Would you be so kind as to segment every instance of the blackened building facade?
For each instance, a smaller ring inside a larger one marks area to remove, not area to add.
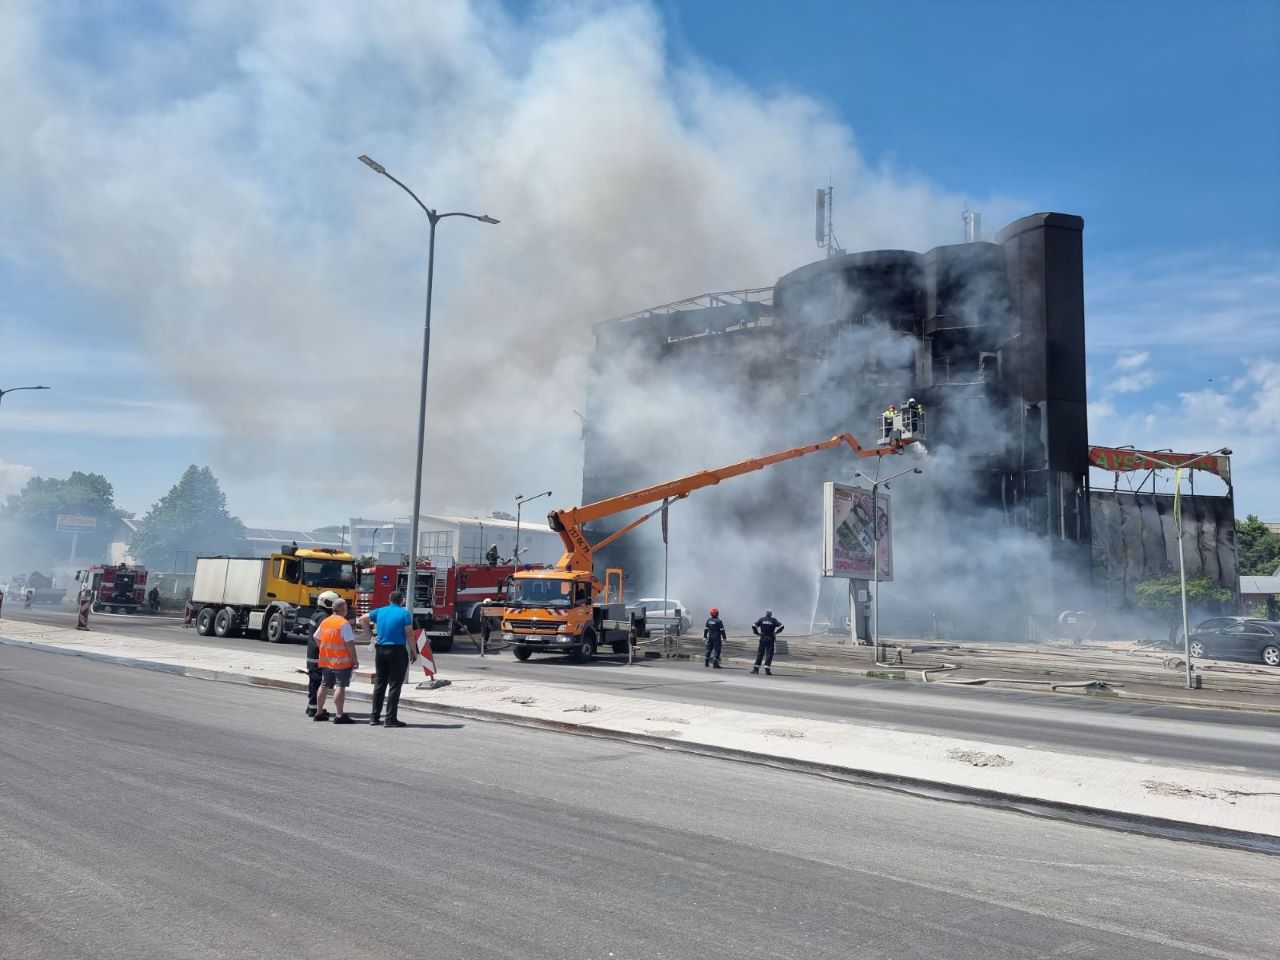
[[[1040,213],[1017,220],[998,232],[995,241],[941,246],[925,252],[878,250],[829,257],[791,271],[770,288],[718,295],[595,324],[595,367],[608,370],[610,359],[624,354],[637,367],[676,379],[697,377],[710,368],[742,389],[742,421],[753,429],[743,454],[763,453],[847,430],[873,442],[876,417],[886,402],[916,398],[925,405],[927,446],[955,475],[956,483],[935,482],[929,508],[937,516],[936,537],[950,537],[944,518],[964,518],[965,535],[996,539],[1014,530],[1042,546],[1046,562],[1034,570],[1019,570],[1018,615],[1073,608],[1071,592],[1088,581],[1090,529],[1088,482],[1082,218],[1062,213]],[[653,471],[654,456],[604,428],[617,393],[606,375],[589,386],[583,481],[584,503],[668,477]],[[813,492],[831,465],[807,465],[779,480],[772,502],[794,503],[796,513],[812,519]],[[622,538],[604,559],[642,577],[653,561]],[[690,436],[697,438],[697,410],[689,410]],[[727,515],[741,504],[703,507]]]

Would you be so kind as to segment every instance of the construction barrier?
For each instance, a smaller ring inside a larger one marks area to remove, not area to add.
[[[87,591],[82,591],[79,598],[79,611],[77,627],[78,630],[89,630],[88,623],[90,610],[92,603],[92,594]]]
[[[193,626],[193,621],[195,610],[194,604],[190,598],[187,598],[185,602],[183,617],[182,627],[189,628]]]

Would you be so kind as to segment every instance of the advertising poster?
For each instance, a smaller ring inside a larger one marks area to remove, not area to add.
[[[867,580],[873,579],[875,562],[872,551],[875,543],[875,528],[872,491],[861,487],[827,482],[824,486],[823,576],[841,578]],[[879,567],[878,572],[880,581],[892,581],[892,567],[890,495],[881,491],[876,499],[880,518]]]

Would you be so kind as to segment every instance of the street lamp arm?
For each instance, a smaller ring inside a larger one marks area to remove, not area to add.
[[[438,215],[424,204],[411,188],[391,174],[383,169],[382,175],[389,179],[410,195],[417,204],[428,216],[433,221],[439,219]]]
[[[469,218],[488,224],[498,224],[500,221],[487,215],[479,215],[463,212],[456,211],[436,215],[438,219],[457,216]]]

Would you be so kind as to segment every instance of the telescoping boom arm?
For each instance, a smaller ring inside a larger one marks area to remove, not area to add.
[[[775,464],[846,444],[858,458],[879,457],[898,452],[914,441],[910,438],[895,440],[888,444],[869,449],[863,448],[851,433],[844,433],[814,444],[805,445],[760,457],[747,459],[721,468],[708,470],[585,505],[549,512],[548,523],[561,537],[565,550],[555,569],[591,572],[593,565],[593,551],[613,542],[660,511],[661,506],[633,521],[595,545],[588,543],[582,528],[588,523],[644,505],[686,498],[692,491],[717,484],[726,479],[762,469]]]

